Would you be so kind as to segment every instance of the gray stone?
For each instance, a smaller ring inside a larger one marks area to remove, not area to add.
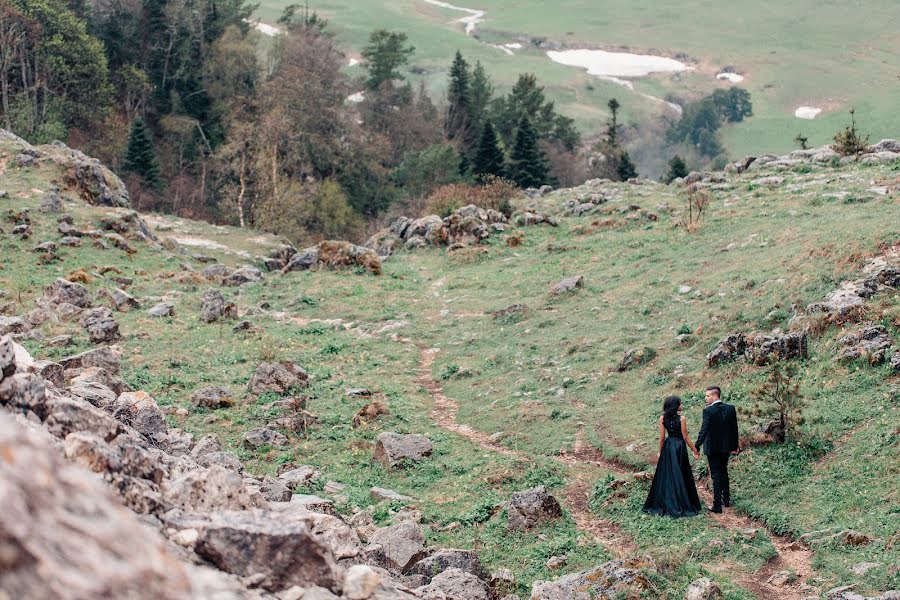
[[[26,332],[29,328],[28,323],[21,317],[16,316],[10,317],[0,316],[0,336],[3,336],[11,334],[20,334]]]
[[[235,400],[229,390],[221,386],[209,386],[196,390],[191,396],[191,400],[194,406],[211,409],[225,408],[234,405]]]
[[[7,336],[0,338],[0,381],[7,377],[11,377],[16,372],[15,349],[12,339]]]
[[[249,449],[258,449],[264,446],[283,447],[288,445],[289,441],[283,434],[268,428],[263,427],[251,429],[243,434],[242,439],[243,446]]]
[[[157,318],[170,317],[174,316],[174,312],[175,304],[168,302],[162,302],[157,304],[147,311],[147,315],[153,317]]]
[[[200,512],[208,512],[220,510],[244,510],[252,507],[252,501],[240,474],[218,465],[214,465],[205,469],[192,471],[164,484],[162,491],[165,499],[174,505],[189,511]]]
[[[707,577],[701,577],[691,583],[685,593],[684,600],[720,600],[723,596],[722,592],[717,584]]]
[[[116,288],[112,293],[112,299],[114,308],[120,312],[128,312],[133,309],[139,309],[141,305],[138,300],[123,290],[118,288]]]
[[[309,486],[313,482],[317,481],[322,477],[321,472],[312,466],[306,465],[286,471],[278,476],[278,480],[284,484],[289,490],[293,490]]]
[[[108,347],[101,347],[62,359],[58,362],[66,369],[83,369],[91,367],[98,367],[105,370],[112,375],[118,375],[120,371],[120,362],[118,356]]]
[[[433,447],[427,437],[416,434],[401,434],[390,432],[378,434],[373,455],[374,460],[389,468],[399,465],[404,461],[418,462],[431,455]]]
[[[404,521],[396,525],[379,529],[369,537],[369,543],[381,546],[387,560],[391,567],[403,573],[410,567],[423,558],[426,554],[424,543],[424,537],[418,525],[409,521]]]
[[[707,363],[710,368],[733,360],[745,354],[747,346],[746,337],[743,333],[731,333],[719,342],[715,348],[707,356]]]
[[[294,585],[307,587],[313,584],[332,591],[340,592],[343,577],[341,571],[330,549],[312,533],[304,523],[281,520],[279,513],[263,511],[242,512],[227,511],[213,514],[211,523],[204,529],[195,545],[195,552],[223,571],[243,576],[263,574],[262,586],[269,591],[284,590]]]
[[[578,275],[565,278],[556,284],[551,289],[551,293],[555,295],[560,295],[575,291],[575,290],[583,288],[584,282],[583,276]]]
[[[404,502],[412,502],[413,498],[401,494],[393,490],[379,487],[372,487],[370,490],[370,494],[374,501]]]
[[[202,302],[200,316],[200,320],[205,323],[211,323],[221,319],[233,319],[238,317],[237,306],[233,303],[226,302],[225,298],[219,290],[211,289],[205,292],[201,301]]]
[[[118,323],[116,322],[110,309],[105,307],[92,308],[82,317],[81,322],[86,331],[91,342],[96,344],[103,343],[110,343],[119,340],[121,337]]]
[[[263,272],[253,266],[245,266],[233,271],[222,279],[222,286],[236,287],[251,283],[262,281],[263,277]]]
[[[531,600],[590,600],[596,598],[640,597],[649,585],[636,566],[626,561],[615,560],[605,563],[591,570],[563,576],[553,582],[545,581],[535,581],[532,587]]]
[[[260,485],[260,490],[265,498],[271,502],[290,502],[292,493],[284,483],[272,477],[265,476]]]
[[[284,272],[301,271],[308,270],[318,263],[319,255],[318,247],[311,247],[300,251],[293,255],[290,260],[283,269]]]
[[[144,391],[122,393],[117,399],[113,407],[113,416],[120,421],[132,427],[143,435],[152,440],[160,440],[160,436],[167,433],[167,427],[164,414],[152,397]]]
[[[470,573],[454,567],[450,567],[433,577],[429,584],[417,590],[418,595],[424,600],[488,600],[491,592],[485,582]]]
[[[45,288],[44,295],[47,300],[53,304],[70,304],[82,308],[88,308],[93,304],[89,290],[82,284],[72,282],[59,278]]]
[[[290,390],[306,387],[309,381],[309,375],[304,369],[295,363],[288,361],[274,362],[265,362],[260,364],[252,376],[248,385],[250,392],[254,394],[261,394],[270,392],[280,394],[284,394]]]
[[[529,529],[541,523],[558,518],[562,514],[560,505],[556,499],[546,491],[545,486],[538,486],[529,490],[514,493],[509,504],[507,529],[511,530],[520,529]]]
[[[434,576],[450,568],[455,568],[471,574],[483,581],[487,581],[489,576],[475,553],[469,550],[441,549],[418,561],[408,570],[407,575],[423,575],[425,583],[429,583]]]
[[[113,406],[118,396],[119,395],[108,387],[96,381],[88,381],[86,382],[79,382],[72,385],[69,390],[72,395],[88,402],[94,406],[104,409]]]
[[[46,415],[45,424],[49,432],[59,438],[63,439],[71,433],[84,432],[93,434],[108,442],[112,440],[123,431],[122,425],[115,419],[103,411],[83,401],[60,396],[49,399],[46,404]],[[40,416],[39,412],[35,411]]]

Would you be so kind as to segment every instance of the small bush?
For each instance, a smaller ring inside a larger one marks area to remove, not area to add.
[[[444,185],[437,188],[426,200],[426,213],[445,217],[461,207],[472,204],[480,208],[497,210],[508,217],[512,214],[513,209],[511,201],[520,192],[515,184],[506,180],[495,177],[489,177],[484,185],[476,186],[460,183]]]
[[[840,131],[834,135],[834,144],[832,144],[832,149],[839,154],[843,156],[848,156],[855,155],[865,150],[868,145],[869,137],[860,135],[855,123],[855,109],[849,111],[851,117],[850,124],[842,131]]]

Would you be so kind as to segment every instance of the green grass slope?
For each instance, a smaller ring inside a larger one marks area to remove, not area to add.
[[[559,227],[531,226],[490,237],[485,245],[451,253],[434,247],[386,259],[381,277],[352,272],[269,273],[261,282],[222,290],[257,331],[234,332],[232,322],[205,324],[198,319],[201,294],[212,285],[199,275],[198,252],[231,266],[245,264],[271,249],[276,240],[256,232],[148,215],[163,247],[133,240],[134,254],[92,245],[59,248],[57,261],[43,262],[31,247],[58,238],[56,216],[38,212],[41,197],[58,176],[51,164],[23,170],[14,166],[15,147],[0,147],[1,230],[0,303],[8,314],[25,314],[52,280],[83,269],[94,294],[116,286],[99,272],[112,266],[135,281],[127,290],[143,302],[142,309],[118,314],[125,379],[169,409],[171,422],[197,436],[212,431],[255,472],[274,472],[284,464],[314,464],[325,476],[306,491],[323,495],[327,480],[347,485],[336,509],[345,516],[370,506],[377,522],[386,523],[399,505],[375,504],[368,492],[372,486],[388,487],[414,498],[432,546],[473,548],[491,569],[512,569],[525,596],[532,581],[586,568],[627,551],[654,558],[649,597],[679,598],[691,580],[704,573],[720,582],[728,598],[800,598],[853,582],[860,593],[898,589],[898,479],[900,379],[888,366],[834,362],[834,347],[843,330],[835,325],[820,328],[811,339],[809,358],[800,363],[801,388],[808,401],[803,444],[759,446],[742,453],[733,463],[734,511],[726,520],[705,516],[675,521],[640,514],[649,483],[631,473],[646,469],[655,454],[656,421],[664,395],[681,394],[692,434],[697,434],[705,385],[718,383],[740,410],[744,432],[750,430],[750,393],[765,371],[741,362],[708,370],[704,357],[724,334],[787,328],[795,309],[816,301],[859,270],[867,257],[897,250],[900,239],[900,164],[833,168],[805,166],[779,173],[785,181],[772,187],[753,183],[765,170],[738,175],[712,186],[707,219],[695,234],[673,226],[685,190],[669,186],[598,183],[594,188],[612,198],[599,215],[567,217],[562,204],[588,190],[564,190],[517,204],[560,215]],[[259,361],[291,359],[308,368],[314,379],[301,402],[322,422],[284,447],[247,450],[240,444],[242,432],[272,420],[274,397],[248,395],[245,386]],[[564,503],[564,518],[527,533],[508,535],[503,503],[513,491],[543,484]],[[381,431],[422,432],[435,443],[433,458],[392,472],[371,461],[373,439]],[[42,325],[42,337],[22,341],[36,357],[54,359],[92,347],[77,321]],[[786,547],[799,534],[829,528],[858,530],[874,539],[865,546],[848,546],[834,540],[796,553]],[[882,323],[900,341],[900,295],[885,293],[870,299],[865,320]],[[234,406],[214,411],[193,407],[189,397],[195,389],[210,384],[227,385],[238,399]],[[346,388],[369,387],[392,413],[359,428],[352,417],[369,399],[345,396]],[[80,229],[92,229],[110,210],[69,201],[65,208]],[[6,215],[29,208],[33,222],[31,239],[14,238]],[[622,373],[616,369],[626,349],[652,348],[652,360]],[[568,275],[583,275],[586,287],[565,297],[548,294],[550,286]],[[175,302],[175,316],[154,320],[145,311],[162,297]],[[796,573],[801,579],[781,589],[765,582],[777,569]],[[74,346],[54,349],[46,340],[60,332],[74,335]],[[521,314],[496,318],[488,313],[518,302],[527,306]],[[630,218],[632,204],[658,215],[658,221]],[[567,556],[562,572],[547,569],[548,557]],[[850,569],[865,561],[878,564],[860,576]],[[523,235],[519,246],[507,245],[507,236]]]
[[[406,32],[417,51],[413,60],[434,93],[444,94],[447,71],[457,48],[472,61],[481,60],[501,90],[510,88],[519,72],[534,72],[564,113],[575,118],[585,133],[598,133],[607,121],[606,102],[612,95],[623,101],[624,122],[638,123],[659,112],[659,105],[617,85],[588,76],[583,70],[552,63],[543,50],[528,45],[511,57],[488,44],[512,43],[520,37],[551,40],[572,48],[628,48],[634,51],[689,56],[696,70],[678,77],[655,76],[636,81],[636,91],[660,97],[670,93],[687,97],[729,85],[713,80],[718,69],[730,65],[746,77],[740,85],[752,93],[755,117],[726,130],[725,142],[731,156],[791,150],[796,132],[803,132],[814,146],[825,143],[846,123],[848,108],[855,107],[862,128],[877,135],[897,131],[900,121],[895,109],[900,101],[896,56],[900,53],[900,41],[895,31],[900,9],[893,0],[846,3],[805,0],[789,3],[768,0],[751,5],[733,0],[711,2],[707,0],[657,1],[650,5],[622,0],[549,2],[543,0],[450,2],[457,6],[487,10],[485,20],[477,26],[475,37],[466,37],[463,25],[455,21],[466,14],[430,5],[420,0],[322,0],[309,5],[328,19],[339,40],[358,55],[372,30],[379,27]],[[289,0],[264,0],[257,13],[264,22],[274,23]],[[797,119],[793,110],[802,105],[822,107],[825,112],[813,121]]]

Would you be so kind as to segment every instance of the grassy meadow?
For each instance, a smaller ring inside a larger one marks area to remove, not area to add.
[[[377,522],[387,523],[399,505],[372,504],[369,487],[388,487],[416,499],[431,546],[474,548],[490,569],[510,568],[526,595],[532,581],[595,566],[615,554],[577,526],[569,502],[564,519],[527,533],[508,535],[502,502],[514,491],[543,484],[563,501],[577,476],[588,481],[590,511],[630,538],[638,552],[655,558],[653,598],[680,598],[691,579],[706,573],[720,582],[730,600],[754,598],[746,582],[776,554],[769,537],[726,527],[708,516],[676,521],[640,514],[649,483],[595,466],[574,466],[558,461],[580,438],[638,472],[655,456],[656,422],[664,395],[681,394],[692,435],[697,435],[706,384],[719,383],[741,412],[743,430],[750,428],[751,390],[763,380],[765,370],[740,363],[707,370],[705,356],[727,332],[785,329],[796,307],[805,307],[857,272],[865,258],[899,242],[898,197],[868,191],[874,185],[898,186],[900,163],[886,166],[806,167],[784,172],[785,183],[774,187],[753,185],[757,172],[733,177],[714,187],[707,219],[695,234],[675,227],[671,211],[685,202],[678,188],[659,185],[605,184],[615,197],[600,216],[565,217],[561,205],[577,192],[562,190],[540,199],[518,201],[561,216],[559,227],[521,227],[524,243],[512,248],[497,234],[483,246],[449,254],[440,248],[399,254],[385,261],[381,277],[352,272],[269,273],[262,283],[222,289],[259,332],[233,332],[233,322],[205,324],[198,320],[201,294],[212,285],[195,273],[205,266],[193,257],[200,251],[232,266],[269,250],[273,240],[263,234],[158,216],[149,216],[167,250],[135,241],[136,254],[93,247],[60,248],[58,261],[42,264],[31,247],[57,237],[55,217],[36,210],[54,175],[46,169],[5,171],[0,214],[31,208],[35,229],[30,240],[13,239],[2,222],[0,283],[18,314],[30,310],[45,284],[80,269],[90,274],[111,265],[135,280],[128,291],[143,302],[142,309],[115,316],[121,325],[124,376],[134,387],[150,392],[161,406],[187,410],[170,421],[197,436],[212,431],[256,473],[273,473],[283,464],[314,464],[325,476],[307,491],[323,495],[326,481],[346,484],[342,515],[371,506]],[[754,448],[741,454],[731,467],[736,510],[775,533],[792,536],[829,527],[857,529],[876,539],[867,546],[822,545],[814,550],[810,595],[853,582],[861,593],[898,588],[898,480],[900,380],[885,367],[836,363],[831,356],[840,330],[834,326],[811,339],[809,358],[801,363],[802,390],[807,401],[804,443]],[[245,386],[259,361],[291,359],[308,369],[314,378],[302,401],[322,425],[292,438],[289,448],[244,449],[241,434],[275,417],[274,397],[250,397]],[[424,433],[435,443],[433,459],[391,472],[371,460],[373,438],[381,431]],[[441,428],[424,377],[438,382],[459,407],[458,420],[485,434],[503,433],[499,443],[519,454],[506,457]],[[54,349],[41,340],[25,341],[36,357],[53,359],[91,347],[77,322],[43,326],[44,335],[74,334],[74,347]],[[356,429],[351,418],[369,399],[344,396],[346,388],[369,387],[392,413]],[[230,387],[238,403],[216,412],[193,407],[192,391],[211,383]],[[900,340],[900,296],[885,294],[871,300],[869,317],[884,324]],[[78,228],[89,229],[110,210],[68,203]],[[560,298],[547,293],[553,283],[575,273],[585,276],[585,288]],[[625,350],[649,347],[653,360],[623,372],[616,371]],[[164,296],[177,304],[173,318],[152,319],[144,311]],[[659,221],[626,218],[629,204],[659,214]],[[438,348],[430,374],[421,372],[421,351]],[[497,319],[488,313],[518,302],[526,311]],[[564,571],[549,571],[547,558],[567,555]],[[860,577],[850,567],[868,560],[880,565]],[[115,285],[92,274],[92,293]],[[0,147],[0,163],[14,156]]]
[[[677,57],[696,69],[676,76],[657,75],[635,81],[635,90],[658,97],[669,95],[690,99],[731,84],[715,81],[714,74],[728,65],[746,77],[740,85],[751,92],[755,117],[722,131],[730,157],[791,150],[795,134],[803,132],[813,146],[825,144],[847,122],[847,111],[854,106],[860,126],[876,138],[892,136],[900,127],[896,106],[900,105],[900,44],[895,25],[900,17],[900,8],[894,0],[851,2],[801,0],[791,3],[767,1],[751,5],[735,0],[693,0],[638,3],[621,0],[570,0],[561,4],[539,0],[451,2],[458,6],[488,11],[472,36],[466,37],[463,25],[455,21],[467,14],[434,6],[420,0],[319,0],[309,5],[329,20],[331,28],[352,55],[357,56],[373,29],[384,28],[406,32],[416,49],[411,64],[436,96],[444,96],[447,71],[457,48],[472,62],[481,60],[501,91],[510,88],[519,73],[534,72],[565,115],[573,117],[587,136],[599,133],[607,119],[606,101],[615,95],[623,105],[624,123],[639,123],[659,113],[660,105],[613,83],[593,78],[580,69],[556,64],[528,40],[548,40],[572,48],[619,49]],[[263,22],[274,23],[289,0],[263,0],[257,14]],[[794,109],[804,105],[825,109],[814,121],[794,118]],[[526,46],[511,56],[490,45],[518,42]]]

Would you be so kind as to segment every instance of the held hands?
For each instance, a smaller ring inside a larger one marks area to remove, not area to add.
[[[693,452],[695,460],[699,460],[700,456],[700,455],[699,451],[695,449]]]

